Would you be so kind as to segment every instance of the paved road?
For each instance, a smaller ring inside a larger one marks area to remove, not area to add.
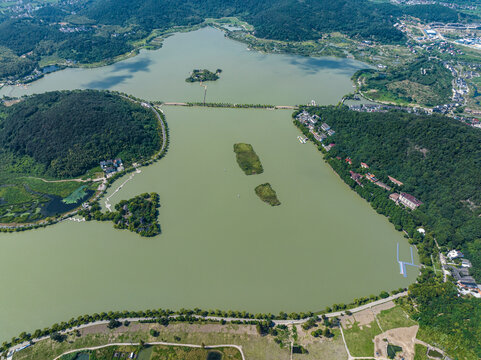
[[[63,356],[72,353],[80,351],[95,350],[107,347],[114,346],[123,346],[140,345],[140,343],[111,343],[113,344],[108,344],[95,347],[90,347],[72,350],[66,352],[60,355],[52,360],[58,360]],[[159,345],[174,346],[185,347],[198,348],[202,348],[202,345],[190,344],[185,344],[162,342],[149,342],[144,345]],[[216,345],[204,346],[205,349],[212,349],[219,348],[230,347],[238,349],[242,357],[242,360],[246,360],[246,359],[241,346],[230,344],[224,345]]]

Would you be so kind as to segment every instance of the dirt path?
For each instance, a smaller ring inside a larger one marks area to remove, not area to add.
[[[221,345],[215,345],[205,346],[193,344],[185,344],[162,342],[149,342],[144,345],[157,345],[174,346],[183,347],[200,348],[211,349],[228,347],[235,348],[239,351],[242,357],[242,360],[246,360],[246,359],[241,346],[231,344]],[[68,354],[77,352],[82,351],[92,350],[96,350],[112,346],[132,346],[140,345],[140,343],[114,343],[110,344],[93,347],[90,347],[72,350],[66,352],[60,355],[52,360],[58,360],[63,356]]]
[[[30,178],[40,180],[46,183],[52,183],[71,182],[87,182],[92,181],[89,179],[85,179],[87,180],[76,178],[78,179],[73,179],[55,180],[48,180],[41,178],[37,177],[33,177],[29,176],[24,178]]]

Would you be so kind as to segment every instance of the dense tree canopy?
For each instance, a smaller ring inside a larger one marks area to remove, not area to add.
[[[426,21],[444,21],[451,22],[466,18],[454,10],[445,7],[428,5],[401,7],[390,4],[374,3],[367,0],[307,0],[303,1],[291,0],[269,0],[260,2],[252,0],[241,1],[237,0],[184,0],[180,2],[173,0],[136,0],[132,1],[122,0],[101,0],[94,3],[84,11],[90,17],[100,22],[121,25],[133,23],[139,24],[146,29],[157,28],[167,28],[173,25],[186,25],[199,23],[206,17],[240,16],[255,26],[257,36],[281,40],[304,40],[318,38],[322,32],[340,31],[350,35],[370,38],[384,42],[397,42],[403,39],[403,34],[392,27],[398,17],[407,14],[415,16]]]
[[[478,359],[481,355],[481,344],[479,340],[481,336],[481,300],[473,297],[467,298],[458,297],[456,287],[450,282],[443,282],[442,277],[435,276],[433,272],[424,269],[418,278],[418,282],[409,287],[410,298],[417,304],[417,311],[412,314],[413,318],[420,323],[422,336],[427,336],[437,344],[441,344],[451,355],[459,355],[459,359],[463,358]],[[469,357],[460,356],[461,351]]]
[[[332,139],[336,146],[329,152],[329,156],[351,157],[355,165],[364,162],[369,164],[373,173],[383,181],[388,182],[388,174],[404,183],[401,190],[413,195],[424,203],[413,215],[432,229],[439,244],[456,247],[481,237],[481,190],[481,132],[453,119],[437,115],[423,116],[403,112],[365,113],[350,111],[345,107],[323,107],[316,111],[336,132]]]
[[[10,163],[14,163],[27,156],[36,163],[42,165],[46,175],[60,178],[77,176],[98,165],[100,160],[120,157],[126,163],[147,158],[154,154],[160,147],[161,140],[155,115],[149,110],[111,93],[88,90],[87,91],[53,92],[32,96],[11,107],[5,109],[6,118],[0,122],[0,148],[9,155]],[[4,163],[2,169],[8,165]]]
[[[256,37],[289,41],[300,41],[320,38],[324,33],[341,32],[354,38],[374,40],[383,43],[402,43],[405,39],[404,34],[392,26],[400,17],[406,15],[416,16],[423,21],[438,21],[451,22],[478,19],[449,8],[435,5],[399,6],[388,3],[375,3],[368,0],[269,0],[263,1],[243,0],[92,0],[73,2],[61,2],[40,7],[31,17],[0,17],[0,46],[7,48],[17,55],[27,54],[32,66],[38,66],[40,60],[46,56],[57,55],[62,59],[83,63],[106,61],[132,50],[137,39],[144,38],[155,29],[165,30],[177,26],[186,26],[200,24],[207,18],[219,18],[227,16],[236,16],[254,25]],[[16,77],[25,76],[26,62],[12,57],[9,62],[18,62]],[[6,77],[16,68],[11,65]]]

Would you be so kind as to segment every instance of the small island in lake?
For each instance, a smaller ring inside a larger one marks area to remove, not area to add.
[[[259,158],[253,149],[252,145],[244,143],[238,143],[234,145],[234,151],[236,155],[237,162],[242,170],[244,171],[246,175],[260,174],[263,172],[263,168]]]
[[[100,203],[96,202],[89,207],[79,212],[79,216],[84,216],[87,221],[91,220],[106,221],[110,220],[114,222],[114,227],[118,229],[127,229],[144,237],[150,237],[155,236],[161,233],[160,225],[157,223],[159,203],[159,195],[156,193],[144,193],[128,200],[123,200],[116,204],[114,212],[101,213]]]
[[[269,183],[263,183],[265,184],[258,185],[255,189],[255,191],[258,197],[263,201],[271,205],[272,206],[277,206],[281,204],[281,203],[277,197],[277,195],[275,191]]]
[[[206,69],[198,70],[200,69],[194,69],[191,74],[186,80],[186,82],[198,82],[215,81],[219,79],[219,76],[222,71],[221,69],[217,69],[214,73]]]

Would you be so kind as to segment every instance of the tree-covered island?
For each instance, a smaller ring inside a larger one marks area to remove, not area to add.
[[[186,82],[191,82],[189,83],[198,82],[215,81],[219,79],[219,76],[222,71],[221,69],[218,69],[214,72],[209,71],[211,70],[205,69],[200,70],[198,69],[194,69],[191,74],[186,80]]]
[[[263,168],[259,158],[255,152],[251,144],[242,143],[234,144],[234,151],[236,155],[237,162],[242,170],[244,171],[246,175],[260,174],[263,172]]]
[[[144,193],[128,200],[123,200],[116,204],[114,212],[102,213],[98,201],[88,208],[79,212],[79,215],[84,216],[87,221],[92,220],[105,221],[110,220],[114,222],[114,227],[118,229],[127,229],[138,234],[143,237],[152,237],[161,233],[160,226],[157,221],[159,204],[159,195],[156,193]]]
[[[274,189],[272,187],[270,183],[263,183],[265,184],[258,185],[255,189],[256,194],[262,201],[267,203],[271,205],[272,206],[277,206],[281,204]]]

